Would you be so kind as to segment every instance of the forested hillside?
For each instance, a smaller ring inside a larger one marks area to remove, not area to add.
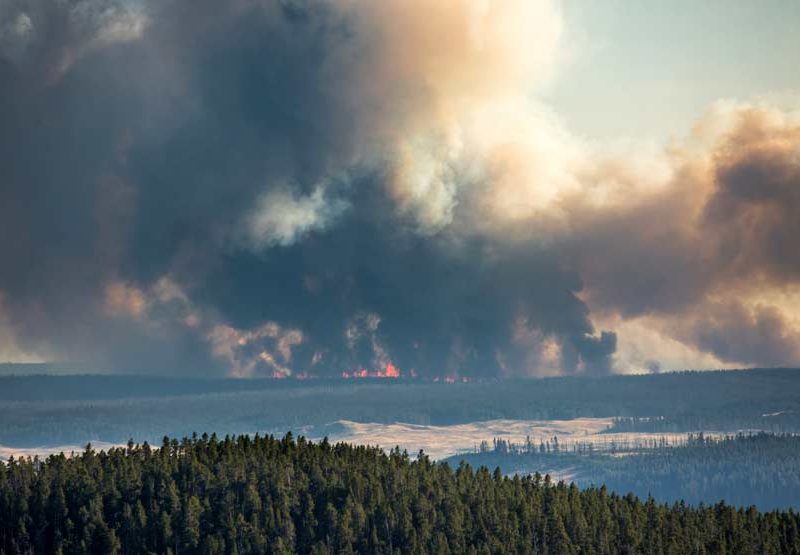
[[[21,446],[82,444],[93,439],[122,444],[132,437],[157,441],[165,435],[181,437],[199,430],[212,430],[224,434],[252,433],[256,431],[282,433],[291,428],[313,436],[313,427],[323,427],[340,419],[360,422],[429,424],[442,425],[497,419],[568,419],[580,417],[639,417],[617,421],[619,431],[684,431],[757,429],[779,432],[800,431],[800,371],[791,368],[714,372],[692,372],[639,376],[572,377],[486,381],[449,384],[418,380],[365,379],[361,380],[200,380],[135,376],[0,376],[0,445]]]
[[[433,463],[424,456],[415,461],[397,451],[387,454],[376,448],[311,443],[288,436],[280,440],[269,437],[197,438],[180,442],[165,439],[160,449],[135,445],[98,453],[88,449],[78,457],[53,456],[46,461],[13,461],[0,468],[0,553],[34,553],[398,553],[800,553],[800,514],[789,512],[762,513],[721,504],[694,508],[679,504],[669,506],[610,493],[604,488],[583,490],[536,476],[507,478],[498,471]]]
[[[605,484],[610,490],[623,494],[630,492],[643,497],[651,495],[659,501],[713,504],[724,499],[727,503],[744,506],[755,505],[761,509],[800,508],[800,437],[793,435],[758,434],[741,435],[715,439],[699,435],[689,436],[686,444],[675,446],[655,443],[651,446],[616,449],[612,452],[600,452],[589,449],[558,449],[558,443],[515,445],[499,439],[482,452],[449,458],[452,465],[464,460],[474,465],[499,466],[507,473],[545,471],[567,474],[581,486]]]

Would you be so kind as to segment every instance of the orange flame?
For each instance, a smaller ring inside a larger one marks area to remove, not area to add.
[[[341,372],[340,376],[344,379],[359,379],[372,378],[397,379],[403,377],[403,372],[396,366],[392,362],[388,362],[384,369],[374,370],[369,370],[365,368],[360,368],[356,370]],[[460,383],[469,383],[473,381],[473,378],[465,376],[460,376],[453,374],[442,376],[424,377],[420,377],[416,369],[413,368],[408,371],[407,375],[414,379],[418,378],[435,383],[445,383],[449,384]],[[292,378],[298,380],[310,380],[322,378],[321,376],[309,373],[305,371],[292,374],[285,373],[275,369],[269,376],[274,379],[281,379]]]
[[[386,366],[385,373],[385,377],[392,378],[400,378],[400,370],[396,367],[390,362]]]
[[[364,368],[348,372],[344,370],[341,374],[342,378],[348,379],[357,378],[355,379],[366,378],[385,378],[396,379],[401,377],[401,371],[396,366],[389,362],[383,370],[370,371]]]

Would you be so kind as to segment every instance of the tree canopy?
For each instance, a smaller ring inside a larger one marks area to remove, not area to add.
[[[378,448],[314,442],[286,437],[193,437],[180,441],[166,438],[157,450],[144,443],[97,453],[89,447],[79,456],[13,460],[0,467],[0,553],[32,553],[391,553],[800,553],[800,515],[792,511],[759,512],[754,508],[737,508],[721,503],[707,506],[669,505],[611,493],[604,487],[581,490],[575,484],[556,483],[541,475],[505,477],[497,470],[434,463],[421,453],[415,460],[397,449],[387,454]]]

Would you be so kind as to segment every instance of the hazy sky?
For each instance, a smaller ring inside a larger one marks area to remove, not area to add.
[[[614,0],[600,2],[588,0],[564,0],[563,7],[567,53],[547,94],[548,100],[575,131],[592,137],[611,138],[622,136],[665,138],[684,135],[715,99],[727,98],[748,102],[761,97],[795,104],[800,90],[800,2],[782,0],[632,1]]]
[[[655,371],[662,369],[800,365],[800,39],[799,2],[596,2],[567,0],[139,0],[0,0],[0,359],[69,361],[119,371],[242,376],[335,375],[360,370],[434,376],[502,376]]]

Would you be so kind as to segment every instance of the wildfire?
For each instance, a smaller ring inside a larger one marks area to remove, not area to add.
[[[390,362],[386,364],[385,375],[386,377],[395,378],[400,378],[400,370],[396,367]]]
[[[373,378],[385,378],[396,379],[401,376],[401,371],[396,366],[389,362],[383,370],[378,370],[372,371],[365,369],[361,369],[348,372],[349,371],[343,371],[341,377],[346,379]]]
[[[383,369],[371,370],[365,368],[349,371],[342,371],[339,377],[343,379],[366,379],[370,378],[387,379],[397,379],[405,377],[415,380],[434,383],[445,383],[449,384],[460,383],[469,383],[473,381],[473,378],[465,376],[460,376],[452,374],[431,377],[419,376],[417,371],[413,368],[404,373],[396,366],[392,362],[388,362]],[[268,376],[273,379],[280,380],[290,378],[296,380],[308,380],[325,379],[326,377],[304,371],[295,373],[290,373],[289,371],[273,370]],[[331,379],[329,375],[327,379]]]

